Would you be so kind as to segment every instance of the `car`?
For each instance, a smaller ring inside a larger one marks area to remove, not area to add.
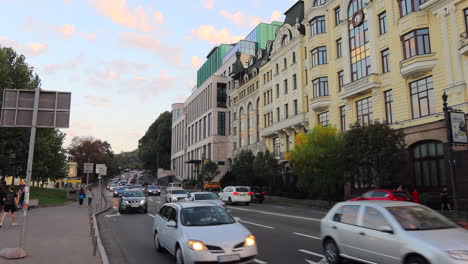
[[[253,186],[254,187],[250,187],[250,193],[252,202],[254,202],[263,203],[264,199],[264,197],[265,193],[261,187]]]
[[[111,184],[109,187],[109,191],[113,192],[119,185],[117,184]]]
[[[124,186],[120,186],[116,188],[115,188],[113,192],[113,197],[118,197],[122,196],[122,195],[124,191],[124,190],[128,189]]]
[[[148,211],[148,204],[147,199],[144,193],[139,189],[128,189],[123,192],[123,193],[120,199],[119,206],[119,213],[122,214],[126,212],[131,210],[136,211],[142,211],[143,213],[147,213]]]
[[[380,189],[374,189],[376,190],[371,190],[358,197],[353,198],[348,201],[370,200],[382,200],[401,201],[405,201],[412,202],[412,199],[408,192],[394,190]]]
[[[152,185],[148,185],[147,187],[147,191],[148,195],[153,195],[160,196],[161,194],[161,190],[158,186]]]
[[[187,197],[188,193],[184,190],[180,189],[176,189],[168,192],[167,191],[166,197],[166,201],[167,203],[180,201],[184,201]]]
[[[166,192],[168,192],[175,189],[183,189],[182,186],[182,184],[180,183],[169,183],[166,189]]]
[[[228,186],[230,187],[225,187],[219,194],[220,199],[224,202],[226,202],[230,205],[231,205],[235,203],[243,203],[247,205],[249,205],[251,201],[251,197],[249,187],[239,186]]]
[[[211,192],[193,192],[188,194],[187,201],[206,202],[217,205],[221,207],[226,209],[227,208],[225,203],[219,199],[219,197],[215,194]]]
[[[321,238],[325,256],[329,264],[339,264],[342,258],[350,259],[365,263],[394,264],[457,264],[468,263],[468,232],[448,219],[431,209],[420,204],[400,201],[386,201],[371,200],[367,201],[349,201],[336,204],[321,221]]]
[[[234,218],[224,209],[215,205],[207,205],[207,203],[189,202],[183,202],[179,203],[169,203],[164,205],[154,217],[153,229],[154,247],[159,252],[166,250],[171,254],[175,256],[175,263],[191,264],[196,263],[253,263],[258,253],[255,236]]]
[[[146,189],[143,185],[137,184],[132,185],[133,187],[133,189],[139,189],[145,193],[146,193]]]

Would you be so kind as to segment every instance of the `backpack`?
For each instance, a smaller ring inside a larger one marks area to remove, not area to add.
[[[15,193],[10,192],[10,194],[9,192],[6,196],[5,205],[9,205],[10,206],[14,205],[14,203]]]

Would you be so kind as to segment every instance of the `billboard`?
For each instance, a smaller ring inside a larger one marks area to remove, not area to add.
[[[450,114],[450,118],[452,134],[452,141],[455,143],[468,143],[467,130],[466,120],[465,117],[465,113],[461,112],[451,112]]]

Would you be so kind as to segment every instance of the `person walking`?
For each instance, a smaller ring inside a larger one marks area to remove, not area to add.
[[[89,187],[87,192],[86,195],[88,199],[88,206],[91,206],[92,205],[92,201],[94,197],[94,195],[91,187]]]
[[[441,202],[441,208],[442,212],[446,207],[448,210],[452,210],[449,200],[448,193],[448,188],[445,186],[444,186],[441,193],[440,192]]]
[[[81,207],[83,205],[83,201],[85,197],[85,192],[83,188],[84,187],[81,187],[79,193],[78,197],[79,199],[79,206]]]
[[[16,214],[18,202],[18,195],[15,191],[15,190],[14,186],[10,187],[9,192],[4,199],[5,202],[4,207],[4,211],[0,221],[0,228],[2,227],[5,219],[8,214],[11,213],[12,220],[12,224],[13,226],[17,225],[16,220]]]
[[[5,197],[4,186],[1,182],[0,184],[0,213],[2,213],[3,212],[4,202]]]
[[[18,193],[19,199],[18,205],[18,209],[22,209],[24,204],[25,196],[25,192],[24,188],[21,188]]]

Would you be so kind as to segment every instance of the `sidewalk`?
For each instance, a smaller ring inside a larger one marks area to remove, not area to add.
[[[54,263],[59,264],[63,263],[70,264],[100,264],[99,251],[96,256],[92,257],[92,242],[90,236],[88,210],[88,206],[78,207],[78,203],[72,203],[64,206],[32,209],[28,213],[28,225],[24,249],[29,254],[25,259],[9,260],[0,257],[0,263],[39,264],[43,264]],[[11,217],[6,218],[3,226],[0,230],[0,249],[19,247],[19,240],[21,229],[23,222],[23,213],[21,210],[17,215],[18,226],[11,226]]]

